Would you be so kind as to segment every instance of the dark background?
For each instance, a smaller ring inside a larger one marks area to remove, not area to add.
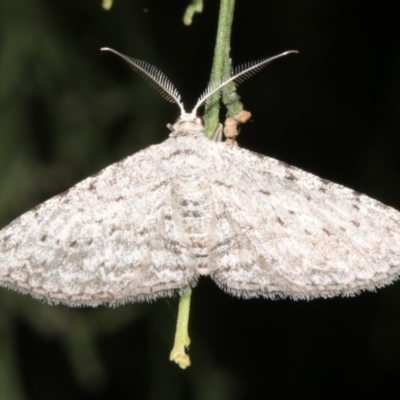
[[[50,306],[6,290],[0,290],[0,399],[14,400],[199,399],[223,400],[292,398],[327,399],[340,397],[398,399],[400,364],[400,284],[348,299],[301,301],[240,300],[227,295],[204,277],[194,291],[190,323],[192,367],[184,372],[168,360],[175,328],[178,299],[163,299],[151,304],[134,304],[112,309],[72,309]],[[100,0],[1,0],[0,13],[0,226],[105,166],[167,137],[166,123],[173,123],[178,115],[178,107],[169,104],[114,55],[98,51],[105,45],[158,66],[176,84],[189,110],[207,84],[213,53],[219,2],[206,0],[203,14],[196,16],[192,27],[185,27],[181,21],[188,0],[116,0],[111,12],[102,11]],[[352,188],[400,209],[400,59],[399,14],[396,2],[340,0],[326,1],[237,0],[231,54],[235,64],[267,57],[294,48],[301,54],[279,60],[240,87],[239,94],[254,117],[243,129],[239,141],[241,146],[276,158]]]

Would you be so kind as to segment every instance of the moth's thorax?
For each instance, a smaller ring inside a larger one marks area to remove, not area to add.
[[[192,133],[194,134],[199,133],[203,133],[204,129],[203,123],[202,119],[193,114],[186,113],[181,115],[177,122],[172,126],[172,131],[169,137],[174,137],[178,136],[187,135]]]

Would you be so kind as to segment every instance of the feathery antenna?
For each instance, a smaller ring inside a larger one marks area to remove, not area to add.
[[[299,53],[295,50],[287,51],[278,55],[265,59],[243,64],[233,70],[233,74],[230,78],[215,82],[211,82],[200,98],[190,114],[186,113],[180,95],[175,87],[166,75],[154,66],[144,61],[129,57],[110,48],[104,47],[101,51],[109,51],[117,55],[126,61],[132,68],[136,72],[140,75],[159,91],[163,98],[172,103],[176,103],[179,107],[181,111],[181,118],[185,115],[195,117],[198,109],[201,105],[209,100],[212,95],[219,91],[227,84],[231,82],[235,82],[239,84],[255,74],[262,69],[268,64],[277,59],[292,53]]]
[[[131,67],[131,68],[146,80],[154,87],[159,91],[163,98],[172,103],[176,103],[179,107],[181,111],[182,115],[186,113],[179,93],[167,76],[156,67],[147,62],[129,57],[110,48],[104,47],[100,51],[109,51],[117,55],[126,61]]]
[[[296,54],[299,51],[295,50],[291,50],[269,58],[257,61],[245,63],[235,68],[231,77],[225,80],[215,82],[211,82],[207,88],[204,92],[200,97],[191,114],[196,115],[197,110],[201,105],[209,100],[212,95],[219,91],[227,84],[231,82],[234,82],[238,84],[249,78],[258,72],[262,69],[268,64],[277,59],[292,53]]]

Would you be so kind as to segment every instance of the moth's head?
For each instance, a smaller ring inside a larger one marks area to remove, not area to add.
[[[197,116],[195,113],[190,113],[182,112],[181,116],[179,118],[176,123],[172,125],[173,132],[174,131],[203,131],[204,127],[204,122],[202,118]]]

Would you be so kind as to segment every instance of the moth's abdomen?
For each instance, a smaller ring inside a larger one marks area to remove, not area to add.
[[[192,256],[195,256],[198,272],[202,274],[208,274],[208,257],[213,244],[212,242],[213,232],[215,232],[215,214],[211,192],[208,187],[201,184],[205,182],[200,182],[197,187],[190,186],[186,187],[179,186],[174,188],[174,192],[173,196],[176,200],[176,204],[180,204],[176,214],[176,220],[177,224],[182,230],[190,243]]]
[[[208,159],[208,151],[203,146],[209,144],[209,140],[203,137],[189,137],[176,139],[179,144],[178,149],[171,154],[171,165],[175,174],[172,186],[172,203],[178,205],[175,211],[175,218],[176,225],[189,244],[192,257],[194,257],[198,272],[201,274],[208,274],[208,258],[211,248],[215,247],[213,241],[216,223],[214,204],[214,200],[209,185],[209,179],[211,164]]]

